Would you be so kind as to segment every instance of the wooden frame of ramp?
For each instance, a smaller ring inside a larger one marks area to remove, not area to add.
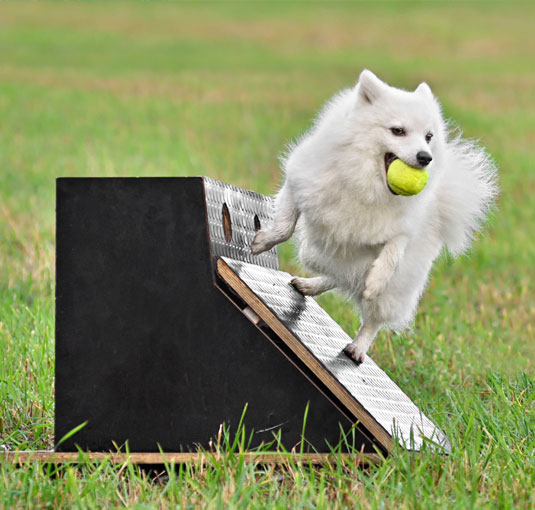
[[[258,327],[265,323],[291,350],[328,388],[332,399],[342,403],[343,407],[351,412],[353,418],[367,429],[386,451],[391,452],[395,439],[407,449],[419,451],[425,441],[447,453],[451,448],[446,437],[391,380],[368,356],[362,365],[358,366],[343,354],[342,349],[351,339],[327,313],[310,297],[304,297],[290,285],[291,275],[282,271],[253,265],[224,257],[217,259],[217,274],[248,306],[243,309],[245,315]]]
[[[397,445],[417,453],[425,444],[447,453],[451,447],[446,437],[369,356],[359,367],[341,351],[351,339],[312,297],[304,297],[290,285],[291,275],[280,270],[276,247],[255,257],[249,249],[255,232],[272,222],[273,198],[204,177],[153,179],[58,179],[57,287],[56,292],[56,390],[55,423],[56,451],[2,452],[3,458],[16,462],[91,462],[106,459],[114,463],[161,464],[187,462],[209,463],[219,453],[210,451],[210,437],[222,422],[237,425],[247,403],[247,424],[255,433],[250,451],[240,453],[244,461],[267,464],[291,461],[314,463],[329,462],[340,438],[340,455],[351,454],[354,462],[371,463],[393,451]],[[289,456],[271,444],[275,432],[284,452],[302,451]],[[113,449],[128,441],[128,454]],[[90,424],[70,435],[66,435],[82,422]],[[307,418],[306,437],[303,431],[303,409]],[[255,448],[267,444],[268,451]],[[117,359],[115,351],[125,354]]]

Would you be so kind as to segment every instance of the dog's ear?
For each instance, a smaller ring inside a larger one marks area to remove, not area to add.
[[[357,86],[358,86],[358,96],[366,102],[371,104],[379,98],[386,84],[379,79],[374,73],[366,69],[361,72]]]
[[[425,97],[427,97],[434,100],[434,96],[429,85],[425,82],[421,82],[415,90],[414,92]]]

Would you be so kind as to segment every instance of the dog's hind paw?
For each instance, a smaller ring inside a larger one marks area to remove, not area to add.
[[[276,243],[272,238],[270,231],[259,231],[255,236],[251,245],[251,252],[255,255],[260,254],[272,248]]]
[[[343,352],[358,365],[362,364],[365,359],[366,352],[361,349],[356,345],[351,343],[344,348]]]

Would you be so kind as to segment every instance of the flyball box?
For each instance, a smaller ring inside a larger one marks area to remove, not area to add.
[[[306,415],[304,452],[329,452],[344,431],[348,449],[388,453],[396,440],[408,449],[419,450],[425,440],[449,450],[447,438],[369,357],[358,367],[341,352],[350,338],[313,298],[300,295],[290,284],[291,275],[280,270],[276,248],[253,257],[249,246],[256,231],[269,224],[273,206],[271,198],[207,178],[58,178],[57,185],[56,336],[55,438],[57,451],[109,451],[128,442],[130,452],[193,452],[200,446],[208,448],[224,422],[235,433],[246,405],[244,427],[251,436],[251,448],[272,441],[276,434],[286,450],[301,449],[304,414]],[[60,445],[58,441],[83,422],[85,426]]]

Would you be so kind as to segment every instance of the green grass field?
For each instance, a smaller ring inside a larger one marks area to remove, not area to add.
[[[467,136],[481,138],[500,167],[501,197],[495,214],[468,254],[456,260],[442,257],[435,266],[430,284],[420,305],[413,332],[400,336],[382,332],[370,354],[450,438],[454,450],[448,458],[426,451],[414,457],[401,450],[378,466],[362,470],[340,458],[318,469],[290,463],[277,469],[244,463],[239,454],[227,447],[207,466],[183,466],[167,478],[151,479],[132,466],[113,466],[106,462],[56,471],[33,464],[18,468],[0,459],[0,508],[345,508],[535,508],[535,243],[533,239],[535,112],[535,67],[533,63],[535,5],[531,3],[292,3],[151,4],[147,3],[15,3],[0,3],[0,371],[0,450],[51,448],[53,440],[54,348],[54,193],[56,176],[161,176],[206,175],[265,193],[273,193],[279,181],[278,156],[286,144],[304,131],[323,102],[341,88],[353,85],[362,67],[368,67],[391,84],[409,88],[426,79],[443,103],[445,115],[461,124]],[[359,323],[352,306],[333,293],[321,298],[322,304],[351,335]],[[299,272],[291,244],[281,247],[282,264],[288,271]]]

